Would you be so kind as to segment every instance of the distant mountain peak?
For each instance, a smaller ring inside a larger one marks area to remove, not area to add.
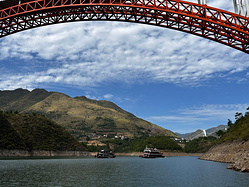
[[[195,139],[199,137],[203,137],[204,135],[203,130],[205,130],[208,137],[209,136],[213,136],[217,137],[216,132],[218,132],[220,130],[224,130],[228,128],[228,126],[226,125],[218,125],[220,126],[210,128],[206,130],[205,129],[201,130],[203,129],[199,129],[194,132],[182,134],[176,132],[175,134],[187,140],[191,140]]]

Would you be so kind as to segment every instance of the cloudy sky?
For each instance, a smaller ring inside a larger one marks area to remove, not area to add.
[[[135,115],[172,131],[183,133],[190,132],[200,129],[206,129],[223,124],[227,124],[228,119],[234,120],[234,113],[239,112],[244,113],[249,104],[249,55],[242,52],[202,38],[173,30],[140,24],[116,22],[76,22],[47,26],[21,32],[0,39],[0,90],[12,90],[18,88],[22,88],[31,90],[35,88],[44,88],[50,91],[57,91],[65,93],[72,97],[84,95],[92,99],[102,99],[111,101]],[[208,5],[227,10],[233,12],[233,4],[231,0],[207,0]],[[192,2],[197,2],[197,0],[188,0]]]

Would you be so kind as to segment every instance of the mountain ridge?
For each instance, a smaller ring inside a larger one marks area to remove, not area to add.
[[[66,128],[68,132],[73,135],[79,140],[83,141],[88,137],[95,138],[99,136],[108,136],[121,135],[129,137],[138,136],[145,134],[152,135],[163,135],[176,137],[176,135],[172,132],[142,119],[138,118],[134,115],[124,110],[115,104],[109,101],[99,100],[101,101],[89,99],[84,96],[79,96],[73,98],[63,93],[55,92],[49,92],[43,89],[36,89],[31,91],[20,89],[12,91],[0,91],[0,110],[6,111],[10,110],[14,111],[18,111],[21,113],[31,113],[43,115],[49,119]]]
[[[204,134],[203,130],[199,129],[193,132],[183,134],[175,132],[175,134],[182,138],[186,139],[187,140],[191,140],[201,137],[205,136],[204,135],[203,132]],[[210,136],[219,137],[215,134],[220,130],[225,130],[229,127],[226,125],[220,125],[216,127],[212,127],[210,128],[205,130],[207,136]]]

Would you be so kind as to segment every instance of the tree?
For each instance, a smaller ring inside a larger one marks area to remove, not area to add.
[[[242,117],[242,113],[240,113],[236,112],[235,117],[236,120],[240,119]]]
[[[217,136],[221,137],[225,132],[221,130],[220,130],[216,132]]]
[[[248,111],[245,112],[245,116],[248,116],[249,114],[249,106],[246,110]]]
[[[230,127],[234,124],[232,122],[229,118],[228,121],[227,125]]]

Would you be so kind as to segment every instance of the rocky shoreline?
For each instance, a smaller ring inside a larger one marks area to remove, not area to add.
[[[191,156],[200,157],[205,153],[192,153],[178,152],[163,152],[163,155],[167,157],[168,156]]]
[[[220,144],[213,147],[206,153],[202,156],[201,155],[200,159],[212,161],[227,163],[230,163],[227,168],[230,169],[243,172],[249,172],[249,141],[232,141],[234,142],[224,143]]]
[[[0,150],[0,157],[44,157],[49,157],[66,156],[90,156],[89,152],[85,151],[52,151],[36,150],[32,151],[20,150]]]

